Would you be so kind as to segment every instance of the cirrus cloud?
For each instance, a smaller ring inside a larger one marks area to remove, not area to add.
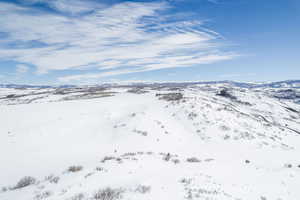
[[[182,18],[168,12],[172,7],[168,3],[163,1],[147,3],[137,2],[126,2],[109,5],[100,4],[95,1],[82,1],[52,0],[45,3],[58,12],[53,12],[42,10],[37,7],[4,3],[0,3],[1,16],[0,21],[1,32],[5,33],[6,37],[0,39],[0,59],[10,60],[35,66],[37,74],[45,74],[52,71],[69,70],[83,70],[80,75],[67,75],[57,78],[61,81],[76,81],[86,79],[94,79],[111,76],[170,68],[185,67],[211,63],[234,58],[237,54],[222,50],[222,43],[216,41],[222,37],[214,31],[203,28],[204,21],[187,18]],[[46,2],[41,0],[30,0],[31,4]],[[93,69],[93,73],[88,71]]]
[[[28,66],[22,64],[18,64],[16,67],[16,70],[17,74],[23,74],[27,72],[28,72],[29,68]]]

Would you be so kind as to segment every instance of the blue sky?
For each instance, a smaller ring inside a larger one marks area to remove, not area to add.
[[[300,61],[299,57],[300,47],[300,1],[295,0],[143,0],[122,1],[118,0],[19,0],[0,0],[0,83],[37,84],[88,84],[119,81],[166,81],[227,80],[250,81],[274,81],[300,78]]]

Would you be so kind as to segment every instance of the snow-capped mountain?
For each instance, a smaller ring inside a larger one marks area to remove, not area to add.
[[[299,81],[291,81],[257,84],[224,81],[224,82],[162,83],[76,87],[1,87],[0,92],[0,149],[2,153],[0,157],[0,200],[114,200],[118,199],[131,200],[171,199],[208,200],[300,200],[300,192],[298,188],[300,181],[300,96]]]
[[[237,87],[246,88],[260,88],[264,87],[273,88],[300,88],[300,80],[289,80],[285,81],[274,82],[264,83],[249,83],[234,81],[200,81],[178,82],[137,82],[110,82],[99,84],[98,86],[108,87],[131,86],[129,87],[138,86],[148,86],[161,85],[170,87],[175,86],[181,86],[181,87],[185,86],[196,85],[217,84],[229,84]],[[72,85],[60,85],[56,86],[44,85],[39,85],[7,84],[0,84],[0,88],[73,88],[78,87],[80,86]],[[93,86],[95,85],[90,85]]]

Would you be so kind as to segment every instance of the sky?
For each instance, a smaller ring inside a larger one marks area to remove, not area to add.
[[[106,82],[175,81],[207,81],[230,80],[249,82],[278,81],[283,80],[300,79],[300,0],[130,0],[126,1],[116,0],[0,0],[0,83],[31,84],[94,84]]]

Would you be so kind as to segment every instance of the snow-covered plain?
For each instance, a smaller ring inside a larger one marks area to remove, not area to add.
[[[284,92],[299,94],[299,89],[261,88],[251,89],[236,87],[229,84],[209,84],[205,85],[189,85],[182,87],[170,87],[148,86],[137,88],[133,86],[104,88],[71,88],[66,89],[48,88],[41,89],[35,88],[0,88],[0,200],[90,200],[94,199],[107,200],[123,199],[128,200],[177,200],[189,199],[210,200],[300,200],[300,108],[299,99],[277,97]],[[30,184],[18,187],[18,181],[27,176],[35,178]]]

